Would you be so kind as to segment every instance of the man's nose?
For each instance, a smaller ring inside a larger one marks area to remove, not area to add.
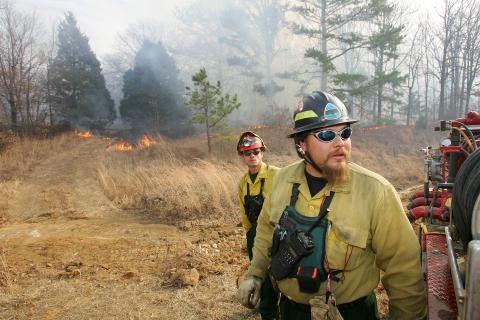
[[[334,145],[337,146],[343,146],[345,144],[345,140],[344,140],[337,134],[334,139],[333,142]]]

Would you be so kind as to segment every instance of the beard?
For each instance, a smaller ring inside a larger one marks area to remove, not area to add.
[[[325,162],[332,157],[341,153],[345,156],[345,161],[341,163],[338,167],[334,168],[329,167],[325,165],[319,165],[315,163],[316,166],[321,169],[321,173],[325,179],[333,185],[342,182],[346,181],[348,177],[348,172],[349,172],[347,164],[350,159],[350,153],[344,148],[339,149],[341,150],[336,150],[330,153],[327,158]],[[309,153],[307,151],[307,155],[310,160],[313,161]]]

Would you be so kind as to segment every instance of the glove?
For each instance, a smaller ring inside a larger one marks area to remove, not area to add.
[[[243,305],[248,308],[252,309],[256,306],[260,299],[261,289],[262,284],[263,280],[257,277],[253,276],[245,279],[240,285],[238,289],[238,297]]]

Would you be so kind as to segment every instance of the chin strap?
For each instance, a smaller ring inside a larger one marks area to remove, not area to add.
[[[294,145],[296,146],[297,151],[302,158],[308,163],[313,166],[315,170],[316,170],[320,173],[323,174],[323,170],[312,160],[311,160],[310,156],[306,154],[304,150],[301,148],[299,144]]]

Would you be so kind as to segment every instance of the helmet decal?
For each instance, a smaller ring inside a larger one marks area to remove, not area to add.
[[[246,136],[241,140],[240,144],[241,146],[248,147],[252,146],[255,143],[260,142],[260,139],[257,138],[252,136]]]
[[[297,108],[297,112],[299,112],[303,111],[304,106],[303,101],[302,99],[298,104]]]
[[[334,120],[338,119],[342,117],[342,113],[339,108],[335,105],[331,103],[327,103],[324,109],[324,118],[327,120]]]
[[[295,115],[294,121],[298,121],[303,119],[312,118],[318,118],[318,115],[312,110],[305,110],[307,111],[300,112]]]

